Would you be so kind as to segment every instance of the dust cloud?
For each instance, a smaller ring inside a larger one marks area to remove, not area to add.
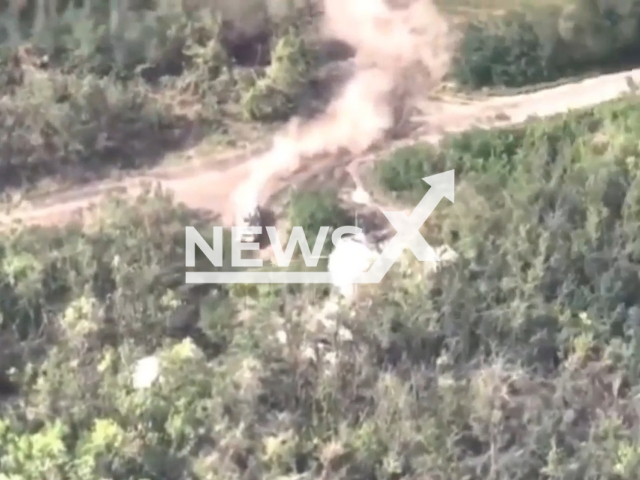
[[[351,45],[356,50],[354,75],[321,116],[304,123],[298,119],[292,120],[286,128],[275,137],[270,151],[251,162],[255,167],[249,177],[234,193],[232,199],[236,213],[236,225],[242,225],[246,217],[256,211],[267,182],[275,175],[286,175],[296,170],[304,159],[345,152],[355,155],[361,154],[385,137],[397,125],[408,102],[416,94],[424,95],[441,81],[449,66],[452,38],[446,21],[430,0],[403,1],[404,5],[388,5],[393,0],[324,0],[323,35],[340,40]]]

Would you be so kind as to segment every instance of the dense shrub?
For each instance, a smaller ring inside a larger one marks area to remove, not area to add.
[[[257,79],[244,93],[242,100],[243,111],[246,118],[252,120],[282,120],[288,118],[296,109],[296,103],[308,82],[311,69],[311,62],[308,49],[300,35],[292,30],[276,42],[273,50],[271,63],[264,76]]]
[[[152,295],[167,288],[166,284],[175,286],[176,279],[171,277],[170,270],[184,261],[184,226],[189,225],[204,225],[204,221],[191,212],[175,206],[169,195],[161,192],[148,191],[132,201],[128,199],[116,198],[103,205],[95,220],[80,229],[77,225],[55,229],[15,229],[10,234],[4,233],[0,247],[2,301],[0,316],[3,320],[2,329],[15,329],[23,335],[35,333],[46,318],[75,296],[88,294],[102,302],[111,301],[119,289],[128,294]],[[56,250],[43,250],[45,244]],[[138,326],[144,330],[142,317]]]
[[[270,18],[267,12],[241,12],[225,4],[212,7],[206,2],[181,5],[170,1],[144,5],[127,1],[108,3],[97,1],[51,3],[59,7],[56,16],[47,10],[48,4],[38,0],[27,5],[19,27],[0,49],[0,135],[2,139],[0,167],[0,186],[31,185],[46,176],[57,176],[67,181],[78,181],[116,169],[138,167],[159,161],[169,150],[183,147],[205,135],[233,135],[245,121],[283,121],[293,114],[313,68],[312,48],[302,40],[303,32],[295,25],[304,19],[289,15],[299,11],[282,8],[277,18]],[[253,47],[263,54],[254,58]],[[5,11],[6,18],[18,21]]]
[[[504,17],[485,22],[473,22],[467,26],[459,48],[452,72],[458,82],[463,85],[475,88],[490,86],[500,86],[517,87],[544,82],[553,77],[553,72],[541,38],[531,22],[522,13],[510,13]]]
[[[384,184],[402,193],[418,192],[414,177],[457,168],[455,204],[441,203],[428,221],[440,227],[436,240],[451,244],[459,256],[430,274],[407,252],[400,260],[402,273],[346,308],[306,286],[293,290],[257,288],[257,302],[218,286],[190,287],[183,285],[183,226],[200,222],[192,213],[176,207],[166,196],[149,192],[135,201],[115,200],[103,206],[88,225],[54,230],[17,228],[0,241],[0,465],[6,477],[39,480],[42,473],[72,479],[159,479],[280,478],[286,477],[416,479],[428,476],[458,480],[483,480],[487,478],[635,480],[640,464],[639,419],[635,404],[640,380],[640,276],[640,164],[638,99],[628,99],[590,111],[534,123],[518,130],[478,131],[448,137],[445,150],[405,149],[389,158],[400,178],[392,184],[391,166],[380,167]],[[293,223],[307,227],[346,222],[334,193],[297,194],[291,206]],[[133,363],[151,353],[158,359],[160,376],[146,388],[132,388]]]
[[[332,233],[335,229],[345,225],[353,225],[354,219],[351,213],[342,206],[336,192],[330,189],[324,190],[306,191],[300,190],[294,191],[291,196],[288,214],[288,223],[290,227],[301,226],[312,249],[321,227],[326,226],[330,228],[325,241],[325,247],[329,246]]]
[[[541,408],[523,405],[523,416],[502,431],[500,474],[534,479],[551,470],[560,478],[573,478],[571,471],[587,477],[630,478],[630,465],[638,466],[638,438],[624,435],[640,422],[635,414],[619,427],[620,438],[607,446],[596,439],[602,426],[596,419],[583,422],[570,414],[576,423],[552,422],[549,417],[590,411],[602,399],[621,394],[621,409],[626,410],[638,377],[638,320],[640,289],[638,246],[640,219],[637,215],[637,187],[640,176],[640,151],[634,134],[640,127],[636,99],[525,127],[515,142],[510,131],[476,132],[465,135],[491,141],[494,153],[469,150],[475,162],[459,162],[459,151],[443,149],[441,153],[419,147],[392,157],[378,170],[383,183],[398,192],[421,188],[413,177],[455,167],[457,175],[456,202],[436,217],[443,237],[464,259],[432,280],[425,300],[416,308],[426,325],[439,325],[435,332],[426,326],[412,325],[400,308],[394,318],[399,325],[411,324],[398,349],[409,356],[420,336],[426,343],[441,334],[449,365],[500,358],[492,374],[481,368],[486,388],[513,367],[535,383],[533,398],[546,404]],[[564,397],[573,380],[589,371],[596,379],[608,371],[629,386],[625,393],[603,393],[599,401]],[[478,417],[464,415],[457,428],[460,434],[486,438],[475,445],[478,454],[468,454],[482,463],[482,453],[496,445],[495,436],[477,425]],[[484,478],[470,463],[460,468],[473,478]],[[537,443],[543,430],[547,439],[562,436],[561,443]],[[487,171],[501,170],[506,162],[510,175],[486,175]],[[575,427],[592,433],[584,444]],[[452,478],[464,478],[463,472],[442,469]],[[562,407],[551,399],[556,393],[568,401]],[[474,145],[455,136],[447,144]],[[394,168],[397,173],[407,172],[403,182],[388,173]],[[422,362],[427,350],[421,348],[414,361]],[[515,398],[526,394],[516,386]],[[511,463],[516,450],[521,461]],[[478,406],[463,402],[473,412]],[[389,300],[380,299],[381,311]],[[618,460],[605,460],[606,455],[614,455]],[[627,457],[619,449],[635,452]],[[600,455],[597,448],[603,448],[609,453]],[[487,412],[503,409],[494,405]],[[398,161],[405,166],[391,166]]]
[[[576,480],[636,480],[640,465],[638,398],[640,394],[640,100],[631,97],[587,111],[496,131],[476,130],[446,137],[440,148],[419,145],[396,151],[376,167],[378,184],[413,203],[428,188],[420,178],[452,168],[456,169],[456,202],[443,201],[429,219],[435,241],[452,245],[459,257],[429,273],[407,252],[398,263],[402,273],[347,307],[306,285],[296,289],[255,287],[256,302],[244,296],[242,286],[184,286],[184,225],[210,225],[160,192],[147,192],[136,199],[112,199],[90,215],[86,224],[54,229],[17,227],[0,235],[0,478],[12,479],[68,478],[73,480],[306,478],[412,480],[427,477],[466,480],[497,478]],[[42,152],[68,151],[73,162],[86,162],[101,123],[119,139],[116,123],[134,129],[126,112],[142,109],[144,125],[171,125],[176,117],[157,105],[152,108],[150,86],[85,75],[84,79],[34,74],[18,81],[7,76],[6,121],[30,133],[29,142],[17,134],[5,138],[3,154],[21,155],[37,166]],[[302,226],[311,242],[320,225],[339,227],[354,222],[333,191],[294,192],[289,208],[289,224]],[[132,388],[132,369],[137,360],[152,353],[160,362],[159,378],[146,389]],[[203,60],[221,52],[206,34],[190,52],[203,68],[196,70],[216,88],[221,74]],[[84,120],[83,129],[71,120],[74,111]],[[36,101],[38,94],[47,99],[49,110]],[[49,151],[52,127],[57,142]],[[61,123],[73,136],[61,136]]]
[[[473,88],[493,86],[518,87],[556,80],[564,76],[583,74],[590,70],[614,70],[636,65],[640,62],[640,51],[637,46],[640,35],[640,2],[623,0],[611,2],[596,0],[577,0],[563,8],[544,8],[539,11],[526,14],[514,11],[502,16],[487,20],[473,20],[466,26],[454,64],[452,74],[461,85]]]
[[[387,160],[376,165],[376,178],[384,189],[410,201],[418,201],[429,188],[421,178],[454,168],[458,173],[471,171],[499,178],[509,173],[513,167],[513,158],[527,139],[525,133],[519,128],[494,131],[476,129],[445,137],[439,149],[430,144],[417,144],[401,148],[393,152]],[[551,137],[545,138],[541,136],[537,138],[544,143],[553,141]]]
[[[166,150],[180,145],[185,131],[194,127],[191,119],[176,112],[171,105],[158,100],[144,84],[124,86],[94,77],[77,78],[66,76],[43,75],[28,78],[14,95],[0,99],[0,176],[4,184],[31,184],[45,176],[60,177],[77,180],[111,170],[139,167],[162,156]]]
[[[476,288],[497,294],[486,314],[474,313],[485,322],[500,310],[499,304],[515,301],[506,286],[504,272],[510,271],[507,265],[514,260],[513,275],[523,275],[518,282],[530,282],[533,268],[537,268],[535,287],[538,309],[547,304],[572,311],[587,310],[595,316],[613,316],[616,309],[627,311],[640,302],[640,295],[631,292],[638,286],[636,249],[639,219],[635,217],[635,186],[640,173],[638,161],[640,153],[632,132],[640,128],[640,116],[637,112],[638,99],[600,108],[586,113],[575,114],[525,127],[520,131],[478,131],[450,137],[441,151],[420,147],[394,154],[377,168],[379,181],[387,188],[399,193],[412,192],[421,196],[425,188],[415,178],[455,167],[459,184],[456,204],[441,218],[443,231],[455,232],[454,248],[460,247],[470,262],[488,263],[480,283],[491,282],[484,274],[494,270],[496,284],[490,288],[487,283]],[[611,325],[608,335],[616,336],[618,326]]]

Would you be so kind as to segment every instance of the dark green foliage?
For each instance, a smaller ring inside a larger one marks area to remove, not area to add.
[[[181,287],[184,279],[184,227],[188,225],[204,225],[203,220],[191,213],[175,206],[166,194],[148,191],[133,202],[117,198],[103,206],[102,219],[93,226],[82,230],[76,226],[53,229],[20,229],[9,235],[5,235],[0,246],[0,299],[0,314],[3,329],[15,330],[22,339],[39,332],[48,317],[58,315],[70,299],[84,295],[92,296],[106,305],[118,298],[136,298],[142,302],[165,293],[167,288]],[[177,284],[167,277],[175,266],[181,267],[180,280]],[[131,325],[141,333],[149,326],[141,319],[139,325]]]
[[[419,178],[455,167],[459,187],[468,197],[456,197],[456,205],[443,217],[445,236],[455,240],[452,247],[465,252],[464,268],[434,288],[439,292],[430,303],[434,312],[450,312],[451,331],[466,330],[475,347],[488,352],[494,348],[490,342],[497,342],[504,355],[505,341],[514,341],[514,356],[527,350],[526,343],[542,332],[526,324],[551,311],[573,312],[586,311],[605,322],[600,333],[608,341],[624,332],[626,312],[640,305],[640,263],[637,250],[640,239],[640,217],[636,217],[640,151],[632,133],[639,128],[638,100],[634,99],[615,106],[604,106],[588,112],[532,124],[519,130],[476,131],[448,137],[440,150],[423,146],[410,147],[397,152],[377,167],[378,179],[385,188],[413,199],[420,199],[427,187]],[[474,328],[461,310],[473,304],[473,316],[478,322]],[[563,325],[555,323],[553,335],[560,334]],[[524,315],[514,325],[512,315]],[[526,306],[526,310],[519,314],[512,310]]]
[[[472,22],[466,29],[454,63],[453,74],[460,84],[474,88],[496,86],[519,87],[547,81],[553,76],[552,67],[545,55],[543,43],[533,25],[525,15],[520,13],[511,13],[502,18],[488,22]]]
[[[93,223],[63,230],[20,229],[3,237],[0,254],[1,341],[17,330],[0,352],[0,460],[5,472],[27,480],[40,480],[43,471],[80,479],[249,478],[258,469],[264,478],[292,477],[411,479],[430,476],[455,480],[486,480],[492,471],[495,478],[586,480],[635,480],[640,462],[640,444],[633,432],[640,426],[635,407],[640,377],[640,164],[638,99],[627,99],[592,110],[507,130],[470,132],[446,138],[441,150],[420,146],[397,152],[378,167],[380,183],[405,196],[418,196],[427,188],[414,178],[456,168],[455,204],[439,205],[428,221],[439,227],[438,241],[450,244],[459,256],[427,275],[422,264],[399,261],[400,269],[348,307],[330,314],[313,286],[285,289],[254,285],[253,297],[242,295],[242,286],[186,292],[174,274],[183,258],[182,227],[200,222],[163,195],[142,195],[131,207],[121,200],[108,203]],[[332,191],[294,193],[289,221],[312,232],[320,226],[341,226],[351,220]],[[131,371],[136,360],[152,352],[161,359],[161,380],[142,390],[131,389]],[[173,338],[188,335],[199,350]],[[47,335],[43,344],[33,328],[40,326]]]
[[[289,222],[290,228],[300,226],[305,233],[311,249],[322,226],[330,227],[325,243],[325,248],[329,247],[331,236],[334,230],[342,226],[354,224],[354,217],[341,204],[336,191],[328,190],[308,191],[299,190],[292,193],[289,210]]]
[[[87,1],[80,4],[66,2],[57,17],[47,17],[44,23],[25,16],[19,38],[0,45],[0,187],[29,187],[48,177],[57,177],[67,182],[81,182],[119,170],[154,165],[169,153],[207,135],[224,142],[234,127],[253,134],[246,121],[282,121],[294,114],[313,69],[310,52],[313,47],[302,41],[303,31],[293,28],[289,18],[271,20],[254,11],[259,18],[220,18],[218,8],[203,4],[182,7],[161,2],[149,10],[135,8],[127,1],[106,3]],[[253,22],[256,38],[240,38],[234,31],[242,31],[242,22]],[[262,58],[237,59],[249,46],[263,53]],[[116,15],[116,4],[124,10]],[[26,6],[33,10],[36,2]]]
[[[637,46],[640,35],[640,11],[638,2],[622,0],[609,2],[595,0],[578,0],[561,8],[545,8],[526,14],[516,11],[487,20],[471,20],[465,29],[461,43],[453,65],[452,76],[463,86],[471,88],[492,87],[520,87],[558,80],[562,77],[580,75],[593,71],[617,71],[640,64],[640,51]]]
[[[183,131],[194,127],[192,121],[185,116],[173,114],[170,109],[154,100],[152,92],[142,84],[124,86],[93,77],[87,77],[82,80],[61,76],[54,76],[31,81],[11,98],[5,98],[0,107],[0,167],[1,185],[32,185],[44,177],[57,177],[72,180],[85,180],[116,169],[138,168],[161,157],[166,150],[181,146]],[[154,139],[155,149],[145,142]]]
[[[418,201],[429,188],[421,178],[454,168],[459,173],[470,171],[491,175],[497,178],[510,172],[513,166],[512,160],[525,140],[525,135],[521,129],[507,129],[494,132],[480,129],[475,129],[460,134],[447,136],[439,149],[429,144],[417,144],[394,151],[387,160],[376,165],[378,180],[384,188],[413,201]]]
[[[640,103],[635,96],[583,112],[496,131],[475,130],[446,137],[439,148],[421,144],[396,151],[376,167],[378,184],[414,205],[428,188],[420,178],[454,168],[456,172],[455,204],[443,201],[429,219],[435,242],[450,244],[459,257],[426,274],[424,265],[401,261],[382,285],[363,286],[358,301],[341,310],[306,284],[294,289],[265,286],[184,286],[184,225],[200,226],[205,239],[211,226],[161,193],[148,191],[135,200],[117,198],[105,203],[86,225],[52,229],[18,227],[0,236],[0,473],[12,479],[42,480],[43,476],[81,480],[183,480],[305,478],[411,480],[431,477],[452,480],[518,479],[523,480],[636,480],[640,466],[638,403],[640,376]],[[311,243],[320,226],[339,227],[354,222],[332,190],[294,192],[289,210],[289,224],[303,227]],[[132,389],[133,363],[151,353],[161,360],[161,378],[146,389]],[[97,128],[70,129],[87,146]],[[87,113],[86,103],[66,100],[58,104]],[[35,113],[21,118],[38,119],[44,115],[30,103]],[[127,116],[112,116],[125,124]]]

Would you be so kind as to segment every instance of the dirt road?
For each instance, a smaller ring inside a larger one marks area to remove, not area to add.
[[[246,179],[260,169],[264,156],[239,153],[237,161],[227,168],[194,169],[190,168],[158,169],[117,182],[104,182],[92,184],[37,200],[0,215],[0,223],[5,225],[15,220],[21,220],[27,223],[55,224],[69,220],[80,210],[97,202],[106,194],[117,191],[135,194],[141,190],[140,181],[158,182],[168,190],[173,191],[176,200],[194,208],[212,210],[220,213],[224,222],[229,225],[234,222],[237,205],[231,200],[245,185]],[[458,103],[453,100],[426,103],[420,107],[425,113],[414,119],[420,125],[409,138],[383,144],[384,151],[400,145],[417,141],[437,142],[444,133],[466,130],[474,126],[494,127],[520,123],[532,116],[544,117],[607,102],[629,92],[629,78],[640,84],[640,68],[630,71],[602,76],[531,93],[507,97],[490,98],[469,104]],[[347,157],[330,154],[322,158],[303,159],[293,173],[284,163],[278,171],[267,171],[264,191],[258,192],[258,198],[262,203],[280,189],[311,175],[320,168],[327,169],[327,164],[333,163],[335,168],[347,168],[354,162],[360,163],[373,160],[376,156],[374,151],[365,155]]]

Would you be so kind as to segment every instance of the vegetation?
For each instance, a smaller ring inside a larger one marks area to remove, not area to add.
[[[399,149],[376,165],[372,175],[380,192],[412,207],[428,191],[422,177],[450,169],[456,170],[456,203],[443,200],[425,225],[425,236],[433,246],[447,244],[459,255],[432,272],[407,251],[382,284],[361,291],[354,304],[345,305],[325,288],[184,284],[184,225],[194,225],[206,233],[215,221],[176,204],[165,192],[149,189],[133,201],[116,197],[102,204],[83,223],[52,228],[16,227],[0,236],[0,480],[179,480],[260,479],[634,480],[640,468],[637,404],[640,362],[640,97],[631,96],[590,110],[501,130],[474,130],[446,137],[440,148],[421,144]],[[34,182],[45,176],[78,177],[78,173],[134,167],[202,132],[233,135],[233,122],[274,122],[290,115],[319,62],[304,25],[288,16],[222,4],[225,22],[197,2],[178,8],[174,2],[96,2],[82,4],[29,2],[19,19],[6,12],[0,107],[0,177],[6,186]],[[454,72],[470,85],[534,83],[570,70],[556,49],[573,43],[549,43],[532,17],[514,14],[469,28],[460,54],[474,60]],[[333,190],[294,192],[288,210],[288,222],[313,233],[322,225],[340,226],[354,220]],[[270,54],[264,57],[247,47],[264,41]],[[158,373],[151,362],[137,363],[149,355],[159,361]],[[607,48],[625,49],[619,35]]]
[[[310,13],[292,5],[272,13],[263,2],[248,2],[233,8],[229,5],[211,6],[211,2],[158,2],[87,0],[80,2],[38,0],[21,3],[23,10],[18,12],[9,4],[0,17],[0,90],[0,186],[32,185],[45,176],[77,181],[118,169],[133,168],[159,161],[168,150],[182,148],[206,135],[218,136],[222,140],[239,141],[239,125],[246,131],[248,126],[283,120],[297,111],[299,100],[307,87],[315,65],[314,46],[302,39]]]
[[[224,143],[238,142],[268,124],[281,122],[307,109],[321,65],[331,59],[320,54],[315,18],[317,2],[245,0],[240,2],[108,0],[32,0],[0,3],[0,187],[30,187],[45,178],[77,183],[118,170],[134,169],[159,162],[168,151],[181,149],[209,135]],[[640,12],[636,1],[577,0],[572,5],[550,2],[535,10],[523,8],[501,16],[470,18],[451,73],[458,83],[469,88],[530,85],[576,74],[591,68],[619,68],[621,63],[636,62]]]
[[[457,169],[456,204],[443,201],[428,221],[430,242],[450,244],[460,258],[427,275],[408,251],[390,286],[372,290],[348,308],[311,286],[296,290],[262,288],[250,298],[241,288],[183,286],[183,225],[205,225],[205,220],[176,205],[163,192],[146,192],[132,206],[116,199],[104,204],[88,223],[50,230],[17,227],[0,245],[0,316],[2,323],[0,426],[0,470],[2,478],[139,479],[299,478],[458,479],[635,479],[640,465],[640,442],[634,433],[639,423],[634,404],[640,372],[638,344],[640,309],[640,228],[639,99],[630,98],[589,111],[508,130],[469,132],[448,137],[442,150],[420,145],[399,150],[377,166],[378,185],[413,203],[428,187],[414,179],[449,168]],[[160,377],[146,388],[132,388],[134,362],[151,353],[161,361]],[[298,221],[313,225],[320,207],[291,208]],[[322,196],[309,194],[295,204],[318,205]]]
[[[321,227],[326,226],[330,228],[327,234],[323,255],[327,255],[331,252],[327,250],[331,244],[330,240],[335,229],[345,225],[354,225],[355,217],[342,206],[335,190],[327,188],[322,190],[296,191],[291,195],[288,222],[290,226],[298,226],[302,228],[312,249]]]
[[[594,71],[618,70],[640,64],[640,51],[637,46],[640,35],[640,3],[634,0],[603,1],[599,0],[576,0],[568,4],[550,4],[527,9],[509,10],[504,15],[472,18],[465,29],[452,73],[457,82],[469,88],[492,87],[521,87]]]

